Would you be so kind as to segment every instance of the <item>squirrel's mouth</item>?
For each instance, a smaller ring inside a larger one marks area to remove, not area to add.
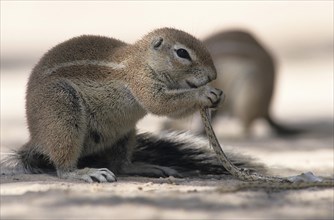
[[[185,83],[188,87],[193,89],[198,88],[207,84],[211,81],[213,81],[208,77],[204,78],[204,79],[202,78],[201,80],[197,79],[192,79],[194,80],[188,79],[187,79],[184,81]]]

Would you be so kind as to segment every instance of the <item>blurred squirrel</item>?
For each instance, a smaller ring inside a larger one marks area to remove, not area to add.
[[[215,34],[203,40],[204,45],[207,47],[213,59],[218,75],[217,79],[211,83],[215,88],[223,89],[226,96],[225,103],[212,114],[213,122],[219,115],[228,115],[238,119],[242,123],[243,134],[247,135],[250,133],[252,123],[257,119],[264,118],[278,135],[284,136],[297,134],[301,131],[288,128],[276,122],[271,116],[269,111],[274,89],[276,71],[274,58],[271,54],[251,33],[241,30],[230,30]],[[190,129],[184,127],[184,121],[166,121],[163,126],[163,129]],[[203,134],[204,130],[202,124],[199,132]]]

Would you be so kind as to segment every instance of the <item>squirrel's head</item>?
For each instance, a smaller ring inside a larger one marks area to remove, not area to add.
[[[170,28],[161,28],[163,29],[158,29],[146,35],[143,39],[138,42],[141,48],[145,51],[142,55],[146,57],[148,67],[158,79],[160,81],[166,84],[167,87],[175,89],[196,88],[205,85],[217,77],[216,70],[211,57],[208,51],[202,42],[189,34],[182,31]]]

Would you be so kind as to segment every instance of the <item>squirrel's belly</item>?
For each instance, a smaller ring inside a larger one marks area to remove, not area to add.
[[[133,106],[129,106],[129,108],[125,108],[121,111],[117,111],[110,109],[107,115],[105,111],[103,112],[96,111],[93,118],[90,117],[88,121],[82,156],[93,154],[101,151],[104,149],[113,147],[118,141],[126,136],[135,129],[137,122],[147,114],[140,106]]]

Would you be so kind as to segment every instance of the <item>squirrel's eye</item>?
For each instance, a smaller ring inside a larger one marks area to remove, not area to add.
[[[181,58],[188,59],[190,62],[191,60],[191,58],[188,52],[187,51],[187,50],[180,48],[182,49],[177,49],[176,51],[177,55]]]

